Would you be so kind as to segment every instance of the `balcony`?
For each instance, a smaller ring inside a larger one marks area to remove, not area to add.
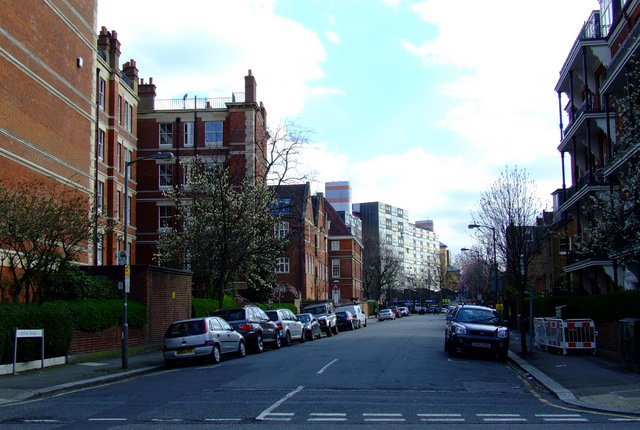
[[[207,98],[196,98],[162,99],[154,100],[154,110],[183,110],[206,109],[226,109],[228,103],[243,103],[245,100],[245,93],[239,92],[234,92],[231,97]]]
[[[569,121],[563,132],[563,138],[561,144],[558,149],[565,152],[573,136],[578,136],[586,134],[587,130],[586,125],[586,119],[595,119],[595,125],[606,132],[606,111],[602,108],[602,104],[599,95],[589,94],[581,105],[573,113],[573,115],[569,114]]]
[[[602,87],[603,91],[609,92],[616,86],[615,83],[618,82],[618,86],[624,85],[624,65],[627,64],[631,56],[637,51],[640,46],[640,21],[638,21],[618,50],[607,67],[607,79],[603,82]]]
[[[600,167],[595,173],[588,173],[580,178],[574,185],[566,190],[566,201],[561,205],[560,210],[563,211],[567,210],[573,206],[586,196],[592,192],[605,191],[609,190],[603,171]]]
[[[612,157],[606,167],[604,173],[606,177],[617,172],[633,157],[640,152],[640,137],[627,134],[612,145]]]

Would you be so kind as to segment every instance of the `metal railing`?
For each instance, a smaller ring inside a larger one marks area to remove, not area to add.
[[[617,69],[619,65],[622,60],[630,50],[638,44],[638,39],[640,35],[640,20],[635,26],[625,41],[620,48],[616,53],[609,64],[607,68],[607,76],[611,76],[613,72]]]
[[[187,109],[191,110],[196,109],[226,109],[227,103],[241,103],[245,101],[245,93],[234,92],[231,97],[207,98],[196,98],[164,99],[158,99],[154,100],[154,110],[174,110]]]

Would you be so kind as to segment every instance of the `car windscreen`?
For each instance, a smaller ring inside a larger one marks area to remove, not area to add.
[[[165,335],[166,338],[171,338],[189,336],[202,334],[206,332],[206,326],[204,320],[197,320],[195,321],[188,321],[177,323],[172,324],[168,329]]]
[[[336,316],[340,318],[344,318],[347,317],[347,313],[345,312],[338,312],[337,311]]]
[[[499,324],[500,319],[490,310],[478,309],[460,309],[455,319],[460,322],[472,323],[491,324]]]
[[[311,319],[310,318],[308,315],[298,315],[299,320],[304,323],[309,322],[310,322]]]

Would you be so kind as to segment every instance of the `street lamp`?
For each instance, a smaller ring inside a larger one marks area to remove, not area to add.
[[[477,290],[476,295],[480,292],[480,269],[479,265],[480,263],[480,253],[478,250],[466,248],[461,248],[462,253],[463,252],[472,252],[476,253],[476,286]]]
[[[148,159],[161,160],[166,160],[174,158],[172,152],[159,152],[152,155],[142,157],[125,162],[125,169],[124,204],[124,243],[125,257],[124,262],[125,266],[125,280],[123,288],[123,312],[122,335],[122,369],[128,369],[128,342],[127,301],[127,296],[129,287],[128,282],[129,273],[127,273],[130,260],[130,253],[128,247],[128,235],[129,213],[128,197],[129,171],[130,167],[135,163],[139,161]]]
[[[494,227],[485,225],[473,224],[469,224],[468,227],[470,229],[479,229],[484,228],[492,230],[493,240],[493,265],[492,276],[498,300],[498,303],[501,303],[501,292],[498,283],[497,269],[496,248],[496,232]]]

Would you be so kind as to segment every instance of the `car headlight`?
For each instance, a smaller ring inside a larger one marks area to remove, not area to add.
[[[466,335],[467,333],[466,327],[457,325],[454,329],[454,333],[460,335]]]
[[[504,329],[499,329],[497,333],[497,338],[499,338],[504,339],[508,337],[508,330]]]

